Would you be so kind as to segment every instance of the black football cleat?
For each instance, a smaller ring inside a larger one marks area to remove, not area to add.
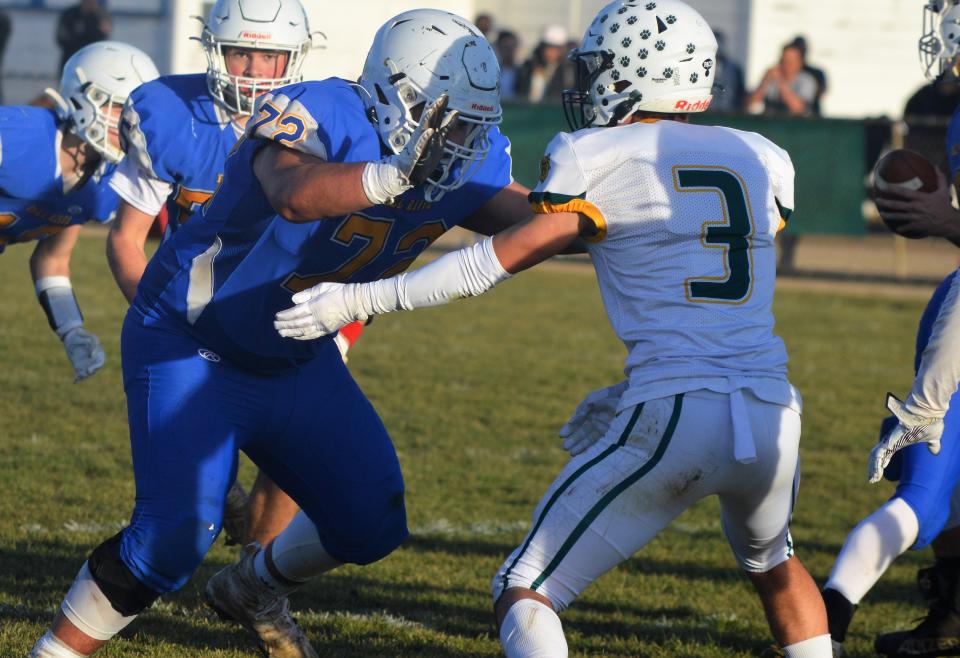
[[[892,658],[921,658],[943,656],[960,656],[960,588],[960,559],[938,559],[935,565],[918,571],[917,580],[919,588],[929,602],[928,613],[914,629],[878,635],[873,648],[880,654]]]

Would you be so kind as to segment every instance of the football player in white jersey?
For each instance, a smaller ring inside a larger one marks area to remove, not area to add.
[[[323,284],[294,296],[295,307],[278,313],[275,325],[282,336],[306,341],[373,314],[433,305],[484,292],[502,280],[559,252],[579,236],[587,241],[610,322],[627,347],[626,381],[590,395],[577,410],[563,433],[573,457],[539,503],[530,532],[494,577],[493,590],[501,641],[508,658],[568,655],[558,615],[587,585],[643,547],[686,508],[707,495],[719,496],[723,527],[737,561],[759,593],[774,635],[788,657],[832,655],[825,612],[816,585],[794,554],[788,528],[797,485],[801,399],[787,378],[785,346],[773,333],[774,239],[793,208],[794,171],[788,154],[758,134],[688,124],[689,113],[705,111],[710,104],[717,45],[706,20],[680,0],[614,1],[598,13],[573,57],[579,69],[579,88],[565,93],[565,108],[574,133],[560,133],[549,145],[536,190],[530,196],[536,217],[470,248],[449,254],[410,274],[364,284]]]

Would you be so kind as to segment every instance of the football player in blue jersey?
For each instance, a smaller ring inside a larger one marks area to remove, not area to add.
[[[21,106],[0,107],[0,252],[9,244],[39,240],[29,261],[36,292],[53,330],[63,342],[78,382],[92,375],[104,365],[105,355],[98,338],[83,327],[83,318],[70,283],[70,258],[83,222],[108,222],[117,208],[117,196],[106,183],[117,162],[123,157],[117,130],[119,114],[127,95],[140,83],[159,75],[148,55],[124,43],[106,41],[90,45],[75,53],[66,63],[58,90],[47,89],[46,94],[56,103],[56,109]]]
[[[894,496],[850,531],[823,591],[836,656],[840,654],[856,607],[895,559],[908,549],[918,550],[932,544],[936,565],[918,572],[918,582],[930,605],[928,614],[916,628],[880,635],[874,649],[886,656],[931,656],[956,655],[960,646],[960,491],[960,398],[956,392],[960,374],[960,338],[957,307],[960,282],[952,272],[934,293],[919,323],[915,361],[918,376],[905,403],[889,395],[887,404],[893,415],[882,424],[881,439],[871,454],[868,477],[875,483],[884,475],[898,482]],[[900,199],[878,198],[877,203],[885,218],[903,221],[905,229],[947,238],[960,247],[960,213],[952,206],[947,178],[938,170],[938,189],[930,193],[891,187],[890,193]],[[934,0],[925,5],[925,32],[919,44],[928,74],[957,72],[960,52],[960,4],[955,0]],[[960,180],[960,108],[950,122],[946,147],[954,180]]]
[[[191,218],[212,195],[222,177],[227,156],[240,137],[252,112],[256,97],[275,88],[300,81],[303,62],[313,44],[308,19],[300,0],[276,0],[269,2],[219,0],[212,8],[200,38],[209,65],[206,73],[164,76],[134,90],[124,111],[121,126],[129,157],[120,164],[110,183],[121,199],[116,221],[111,225],[106,252],[114,277],[127,300],[132,302],[147,262],[145,242],[155,218],[165,206],[171,231]],[[261,473],[252,491],[248,508],[246,492],[238,482],[230,489],[223,529],[229,543],[256,540],[265,544],[283,528],[297,511],[295,503]],[[344,355],[349,345],[343,337],[337,338]]]
[[[270,656],[317,656],[291,616],[285,595],[311,578],[344,563],[369,564],[391,553],[407,536],[403,481],[393,445],[376,412],[349,374],[331,337],[306,343],[281,338],[272,327],[274,314],[290,305],[290,295],[324,281],[369,281],[403,271],[443,232],[458,225],[489,235],[531,216],[525,189],[512,181],[509,143],[496,127],[501,119],[499,66],[490,45],[469,21],[439,10],[414,10],[395,17],[378,30],[359,84],[337,79],[291,85],[261,96],[244,138],[228,159],[220,189],[197,216],[179,228],[148,264],[123,327],[122,349],[137,497],[129,526],[91,552],[67,594],[52,625],[32,650],[35,657],[90,655],[161,595],[184,585],[220,531],[224,500],[242,450],[303,509],[265,550],[251,544],[240,561],[217,574],[207,585],[208,600],[219,612],[253,630]]]

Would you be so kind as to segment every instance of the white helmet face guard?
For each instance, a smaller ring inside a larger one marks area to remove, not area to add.
[[[957,66],[957,58],[960,53],[960,0],[932,0],[924,6],[923,21],[923,32],[918,44],[919,53],[925,76],[932,80],[949,71],[955,76],[960,75]]]
[[[290,48],[247,41],[227,41],[214,37],[210,32],[205,30],[202,39],[208,66],[207,76],[208,90],[215,100],[231,113],[241,115],[251,115],[257,97],[276,88],[300,82],[303,78],[301,71],[304,59],[310,47]],[[229,73],[224,52],[228,48],[235,48],[282,53],[286,55],[287,59],[282,76],[275,78],[256,78],[234,75]]]
[[[113,144],[110,138],[112,133],[117,136],[119,144],[119,134],[120,114],[128,97],[112,94],[95,83],[87,83],[81,90],[83,102],[88,103],[92,111],[86,111],[84,115],[93,117],[92,121],[82,124],[78,119],[75,124],[78,135],[100,154],[107,162],[118,163],[124,158],[124,152],[120,146]]]
[[[209,93],[219,105],[234,115],[252,115],[257,97],[276,88],[301,82],[303,61],[313,44],[307,16],[299,0],[217,0],[204,26],[200,39],[207,61],[207,81]],[[283,71],[272,78],[256,78],[231,74],[228,69],[225,51],[232,48],[279,53],[286,54],[286,63]]]
[[[448,139],[444,149],[445,154],[434,173],[429,176],[426,183],[425,200],[432,202],[439,200],[445,193],[458,189],[467,183],[490,151],[489,129],[500,123],[502,115],[487,117],[460,113],[454,131],[461,127],[466,127],[461,143]],[[405,108],[403,124],[399,135],[394,137],[403,141],[401,147],[406,144],[418,126],[413,116],[419,117],[428,102],[424,94],[414,89],[414,102]],[[409,91],[401,96],[410,97]],[[447,113],[451,112],[454,108],[448,108]]]

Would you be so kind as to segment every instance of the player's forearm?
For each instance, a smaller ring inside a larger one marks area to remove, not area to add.
[[[40,305],[47,317],[51,328],[61,339],[69,332],[83,325],[83,319],[70,280],[70,249],[57,249],[58,241],[52,237],[38,243],[31,257],[30,266],[36,294]],[[67,240],[71,245],[73,241]]]
[[[910,394],[905,403],[905,407],[911,413],[923,417],[942,418],[946,413],[950,401],[960,382],[960,269],[955,275],[950,289],[934,324],[929,341],[922,355],[921,364]]]
[[[78,237],[81,225],[73,225],[38,242],[31,255],[30,262],[30,268],[32,277],[35,282],[44,277],[50,277],[54,276],[69,277],[70,273],[70,262],[72,251]]]
[[[362,179],[365,163],[329,163],[279,147],[269,145],[254,160],[254,171],[272,207],[285,219],[292,222],[306,222],[341,216],[367,208],[373,205],[365,194]]]
[[[121,235],[111,232],[107,241],[107,259],[118,287],[129,303],[135,298],[138,285],[148,262],[143,245],[130,240]]]

